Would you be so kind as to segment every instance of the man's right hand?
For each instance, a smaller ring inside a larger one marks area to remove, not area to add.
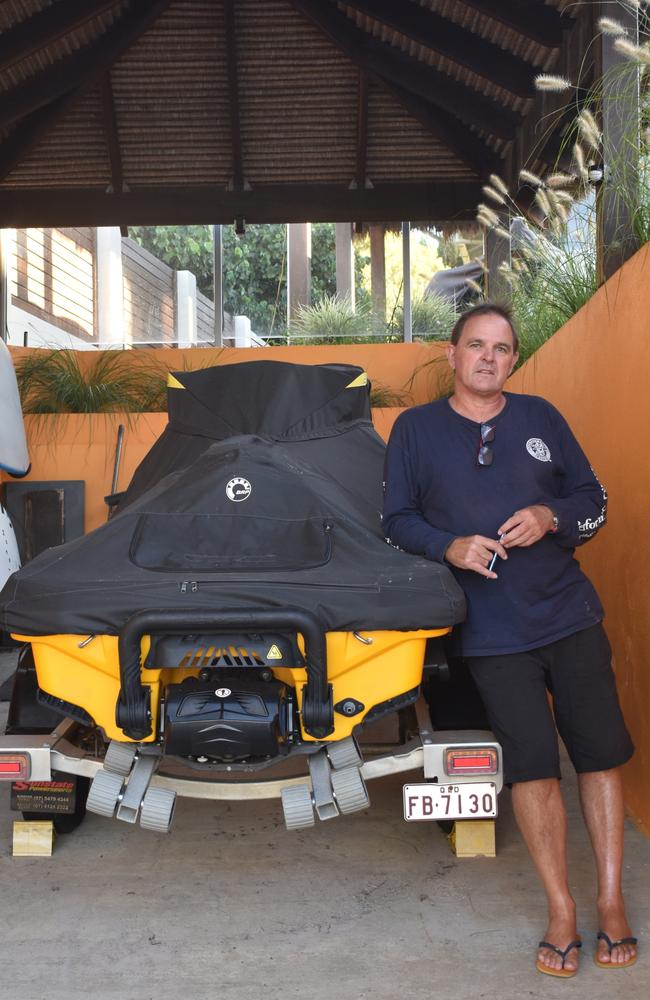
[[[496,552],[501,559],[508,560],[507,552],[503,545],[497,540],[478,535],[455,538],[445,552],[445,561],[458,568],[473,571],[489,579],[497,579],[497,574],[487,568]]]

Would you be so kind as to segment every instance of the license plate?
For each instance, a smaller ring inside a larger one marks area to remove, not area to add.
[[[473,819],[497,817],[497,792],[494,782],[473,782],[460,784],[408,784],[403,786],[404,817],[406,821]]]

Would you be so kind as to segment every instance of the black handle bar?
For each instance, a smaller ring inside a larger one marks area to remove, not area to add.
[[[301,633],[304,639],[307,676],[307,684],[303,687],[302,710],[302,724],[305,731],[316,739],[323,739],[334,730],[331,686],[328,682],[325,632],[315,615],[301,609],[288,607],[277,609],[234,609],[191,611],[184,609],[152,610],[140,611],[127,620],[120,633],[118,644],[121,688],[116,707],[116,722],[128,738],[141,741],[151,734],[150,688],[141,684],[141,639],[145,634],[159,633],[178,635],[239,629],[249,632],[266,630],[288,630]]]

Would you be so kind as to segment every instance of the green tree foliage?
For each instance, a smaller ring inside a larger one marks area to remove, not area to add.
[[[129,227],[129,236],[158,258],[176,270],[188,270],[195,274],[198,287],[203,294],[212,298],[213,248],[211,227],[206,225],[196,225],[183,227],[170,226],[150,227],[137,226]]]
[[[233,227],[223,226],[223,290],[225,310],[232,314],[248,315],[254,329],[260,335],[281,334],[286,331],[286,227],[282,225],[260,225],[247,225],[244,237],[236,237]],[[130,235],[149,251],[175,269],[189,270],[196,275],[198,289],[209,298],[213,298],[213,247],[211,226],[197,226],[130,227]],[[327,295],[335,295],[335,229],[332,223],[317,223],[312,225],[312,301],[317,302]],[[355,249],[355,269],[358,303],[363,306],[370,297],[363,284],[363,267],[369,260],[361,250]]]

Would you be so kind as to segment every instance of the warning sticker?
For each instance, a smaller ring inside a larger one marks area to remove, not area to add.
[[[273,644],[267,652],[266,658],[270,660],[275,660],[282,659],[282,653],[276,644]]]

